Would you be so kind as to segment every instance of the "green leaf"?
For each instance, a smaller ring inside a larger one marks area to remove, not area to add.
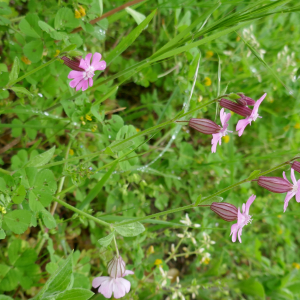
[[[38,24],[41,29],[50,35],[53,39],[57,40],[61,40],[65,38],[67,35],[66,33],[58,32],[56,30],[46,23],[42,21],[39,21]],[[66,51],[65,49],[64,51]]]
[[[34,40],[24,46],[23,50],[24,54],[31,62],[35,63],[41,60],[42,55],[43,51],[43,42],[40,40]]]
[[[72,44],[68,46],[63,49],[62,52],[66,52],[74,50],[78,47],[77,46],[76,44]]]
[[[84,200],[80,203],[79,208],[81,210],[87,206],[97,195],[102,189],[104,185],[110,177],[112,173],[115,169],[118,162],[118,160],[116,160],[112,165],[110,168],[101,179],[94,187],[89,193]]]
[[[101,246],[106,247],[110,244],[114,236],[114,233],[113,232],[111,233],[105,237],[98,240],[98,242]]]
[[[26,35],[35,38],[40,38],[40,36],[36,30],[36,29],[33,25],[29,23],[27,19],[26,20],[25,18],[20,21],[19,26],[20,31],[24,33]]]
[[[8,4],[4,2],[0,2],[0,15],[7,15],[11,14],[11,9],[8,5]]]
[[[17,56],[16,58],[15,56],[13,66],[11,71],[9,75],[9,80],[12,81],[17,79],[18,77],[18,76],[20,69],[20,62]]]
[[[71,9],[64,7],[66,8],[60,8],[56,14],[55,17],[55,29],[60,29],[65,27],[72,28],[78,27],[80,23],[79,24],[79,20],[75,18],[73,11]]]
[[[23,203],[22,202],[24,199],[26,195],[26,191],[24,186],[22,185],[20,185],[17,190],[15,195],[12,197],[12,201],[17,204]]]
[[[126,7],[125,9],[129,15],[130,14],[132,16],[138,25],[143,21],[147,18],[146,17],[144,14],[142,14],[135,10],[129,7]],[[145,29],[147,27],[146,25]]]
[[[1,71],[0,75],[2,72],[8,72],[7,65],[2,63],[0,63],[0,73]]]
[[[48,150],[41,154],[34,157],[27,163],[26,167],[38,167],[42,166],[46,164],[50,161],[54,154],[55,150],[56,147],[54,145],[52,148]]]
[[[46,283],[40,292],[34,299],[39,300],[48,297],[51,299],[51,295],[53,297],[59,293],[64,292],[69,286],[71,282],[72,277],[73,259],[72,260],[73,253],[71,253],[65,261],[51,276]]]
[[[8,213],[4,216],[4,221],[7,227],[13,232],[17,234],[21,234],[25,232],[29,226],[31,221],[31,214],[29,211],[25,210],[15,210]]]
[[[26,88],[22,87],[12,87],[8,89],[12,90],[17,93],[22,93],[27,95],[31,97],[33,96]],[[16,77],[15,79],[17,79]]]
[[[0,295],[0,300],[13,300],[13,298],[9,297],[10,296]]]
[[[198,205],[209,205],[213,203],[214,202],[222,202],[224,198],[216,196],[212,198],[208,199],[207,198],[209,197],[204,198],[200,198],[201,196],[201,195],[197,198],[196,203]]]
[[[55,228],[56,226],[56,222],[54,218],[51,213],[46,210],[43,210],[42,213],[42,219],[45,226],[49,229]]]
[[[34,212],[38,212],[43,210],[44,208],[36,194],[35,191],[31,190],[29,194],[29,205],[30,209]]]
[[[252,172],[247,179],[247,180],[251,180],[257,178],[261,172],[261,170],[256,170]]]
[[[0,239],[4,239],[6,236],[6,234],[4,230],[2,229],[0,229]],[[0,295],[0,300],[1,300],[1,296]]]
[[[140,234],[145,231],[145,229],[143,225],[139,222],[135,222],[133,223],[124,225],[123,226],[121,222],[114,227],[117,232],[121,235],[127,237],[131,237],[136,236]]]
[[[10,20],[4,17],[0,16],[0,25],[2,26],[6,26],[10,24]]]
[[[105,60],[108,66],[108,64],[109,64],[115,59],[123,53],[136,39],[141,33],[144,29],[147,26],[154,16],[156,12],[156,10],[154,10],[150,15],[133,30],[124,38],[121,41],[117,46],[117,47],[112,50],[106,58]]]
[[[75,289],[68,290],[61,293],[55,297],[55,300],[86,300],[91,298],[94,294],[94,293],[89,290],[80,288],[73,288]]]
[[[239,283],[238,286],[243,293],[250,296],[254,296],[263,299],[265,299],[265,293],[263,285],[258,281],[254,279],[247,279],[249,280],[244,280]]]

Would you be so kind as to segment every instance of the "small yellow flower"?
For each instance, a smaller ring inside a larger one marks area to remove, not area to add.
[[[211,86],[212,82],[210,78],[209,77],[205,77],[204,80],[204,85],[207,86]]]
[[[82,125],[85,125],[86,124],[84,120],[84,117],[82,115],[80,118]]]
[[[159,266],[163,264],[162,260],[160,259],[156,259],[154,263],[154,265]]]
[[[22,55],[21,59],[26,65],[30,65],[31,63],[31,62],[27,57],[23,56]]]
[[[74,155],[74,151],[75,150],[71,149],[70,148],[69,153],[71,156]]]
[[[79,4],[79,11],[81,15],[81,17],[83,17],[87,14],[86,13],[85,9],[81,6]]]
[[[56,50],[55,53],[54,57],[56,57],[60,54],[60,50]]]
[[[300,264],[298,263],[293,263],[292,266],[297,269],[299,270],[300,268]]]
[[[138,128],[136,128],[136,132],[139,132],[141,130]]]
[[[215,54],[213,52],[209,50],[210,51],[207,51],[205,56],[206,58],[210,58]]]
[[[230,136],[226,135],[227,136],[223,136],[222,138],[224,142],[224,143],[228,143],[230,140]]]
[[[295,129],[300,129],[300,123],[296,123],[294,126]]]
[[[97,129],[97,125],[94,125],[91,129],[92,132],[95,132]]]
[[[87,119],[85,120],[92,121],[92,119],[90,115],[86,114],[85,118]]]
[[[203,259],[203,264],[208,265],[211,259],[209,257],[205,257],[204,261]]]
[[[76,8],[75,13],[75,18],[81,18],[81,14]]]

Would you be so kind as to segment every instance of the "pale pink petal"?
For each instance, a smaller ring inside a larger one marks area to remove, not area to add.
[[[93,85],[93,79],[91,78],[89,78],[89,86],[92,87]]]
[[[92,60],[91,66],[94,67],[94,65],[100,61],[102,56],[100,53],[96,52],[97,53],[94,53]]]
[[[242,206],[242,211],[244,215],[245,212],[245,208],[246,210],[245,202]]]
[[[296,193],[296,200],[299,204],[300,200],[300,180],[298,180],[298,189]]]
[[[247,201],[246,206],[246,207],[245,211],[248,216],[249,214],[249,209],[251,205],[254,201],[256,199],[256,195],[252,195],[252,197],[251,195]]]
[[[93,64],[94,70],[104,70],[106,67],[106,62],[102,60],[102,61],[99,62],[94,64],[94,66]]]
[[[112,296],[114,280],[115,279],[111,278],[110,279],[102,283],[99,289],[98,288],[98,292],[102,294],[103,296],[107,298],[111,298]]]
[[[93,279],[92,286],[95,288],[99,287],[102,283],[110,279],[110,277],[106,276],[100,276],[102,277],[97,277]]]
[[[242,228],[243,227],[239,228],[238,235],[239,242],[242,243],[241,237],[242,233]]]
[[[72,78],[76,79],[80,78],[81,80],[84,76],[84,72],[73,70],[68,74],[68,78],[70,79],[74,79]]]
[[[86,55],[85,59],[84,59],[87,66],[90,67],[90,63],[92,55],[92,53],[90,53]]]
[[[295,177],[294,170],[295,169],[291,168],[291,178],[294,185],[297,184],[297,181]]]
[[[231,231],[230,235],[232,235],[232,242],[235,242],[237,237],[237,232],[239,228],[238,224],[233,224],[231,227]]]
[[[88,87],[88,80],[83,80],[82,91],[85,91]]]
[[[240,137],[243,133],[243,132],[247,125],[251,123],[249,120],[248,116],[246,119],[239,120],[236,127],[236,131],[240,132],[238,134]]]
[[[125,287],[122,283],[122,280],[126,280],[122,278],[118,278],[114,280],[113,286],[114,298],[118,299],[119,298],[124,297],[126,293]]]
[[[79,83],[79,82],[83,80],[82,78],[75,78],[77,79],[73,79],[72,82],[71,80],[69,84],[71,88],[75,88]]]
[[[266,96],[268,94],[264,93],[262,97],[256,101],[255,106],[254,104],[253,110],[251,115],[253,115],[257,114],[258,110],[259,107],[262,102]]]
[[[289,182],[289,181],[286,176],[284,170],[283,172],[283,178]]]
[[[83,81],[82,79],[76,87],[76,91],[80,90],[82,88],[83,84],[86,80],[83,79]]]
[[[225,110],[223,107],[220,112],[220,117],[221,123],[224,127],[224,120],[226,115]]]
[[[134,273],[134,272],[130,270],[126,270],[123,275],[122,277],[129,275],[133,275]]]
[[[130,290],[131,284],[128,280],[121,278],[119,279],[122,279],[122,283],[125,288],[125,292],[128,293]],[[132,272],[131,270],[130,272]]]
[[[224,119],[224,122],[223,127],[225,127],[231,117],[231,114],[230,113],[226,114],[226,115]],[[228,125],[227,126],[228,128]]]
[[[292,192],[288,192],[285,198],[284,205],[284,211],[285,213],[287,206],[288,208],[288,204],[291,199],[295,194],[291,191]]]

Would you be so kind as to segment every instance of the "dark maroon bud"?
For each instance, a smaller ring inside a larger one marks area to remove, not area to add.
[[[66,65],[73,70],[80,71],[85,71],[85,70],[79,67],[80,61],[80,59],[79,58],[69,59],[68,57],[64,56],[60,58],[64,61],[65,66]]]
[[[250,116],[252,112],[252,110],[251,109],[247,107],[223,98],[220,101],[220,106],[228,109],[244,117]]]
[[[214,122],[208,119],[204,119],[192,118],[189,122],[189,126],[200,132],[204,134],[209,134],[207,135],[218,133],[221,129],[221,127]]]
[[[242,98],[237,99],[235,101],[239,104],[243,106],[247,106],[247,102]]]
[[[300,162],[296,161],[294,161],[292,165],[292,169],[293,169],[299,173],[300,173]]]
[[[257,183],[262,187],[272,192],[277,193],[285,193],[290,191],[293,189],[293,185],[288,181],[283,178],[279,177],[272,177],[260,176]]]
[[[247,104],[245,105],[254,106],[255,104],[255,100],[254,100],[251,98],[246,96],[242,93],[237,93]]]
[[[210,209],[220,216],[222,219],[229,222],[237,220],[238,216],[238,208],[233,205],[229,203],[225,203],[219,202],[221,203],[215,202],[213,202],[210,207]]]

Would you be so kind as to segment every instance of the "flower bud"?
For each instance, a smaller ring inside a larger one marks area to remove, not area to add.
[[[79,67],[80,61],[81,60],[77,58],[71,59],[67,58],[69,57],[64,56],[60,58],[63,60],[65,65],[66,65],[73,70],[84,72],[85,70]]]
[[[294,161],[291,168],[293,169],[299,173],[300,173],[300,162],[296,161]]]
[[[121,256],[117,257],[119,258],[115,257],[108,263],[108,272],[110,276],[110,277],[117,278],[123,277],[125,273],[126,269],[126,265]]]
[[[242,100],[246,102],[246,105],[254,106],[256,102],[251,98],[246,96],[242,93],[237,93],[241,98]]]
[[[246,117],[251,115],[252,111],[251,109],[243,105],[236,103],[233,102],[229,100],[222,98],[220,101],[220,106],[228,109],[242,116]]]
[[[229,203],[215,202],[213,202],[210,207],[210,209],[220,216],[223,220],[230,222],[238,219],[238,208],[233,205]]]
[[[283,178],[279,177],[272,177],[260,176],[258,180],[258,185],[272,192],[277,193],[285,193],[290,191],[293,189],[293,185],[288,181]]]
[[[208,119],[204,119],[192,118],[189,122],[189,126],[200,132],[204,134],[209,134],[207,135],[218,133],[221,129],[221,127],[214,122]]]

